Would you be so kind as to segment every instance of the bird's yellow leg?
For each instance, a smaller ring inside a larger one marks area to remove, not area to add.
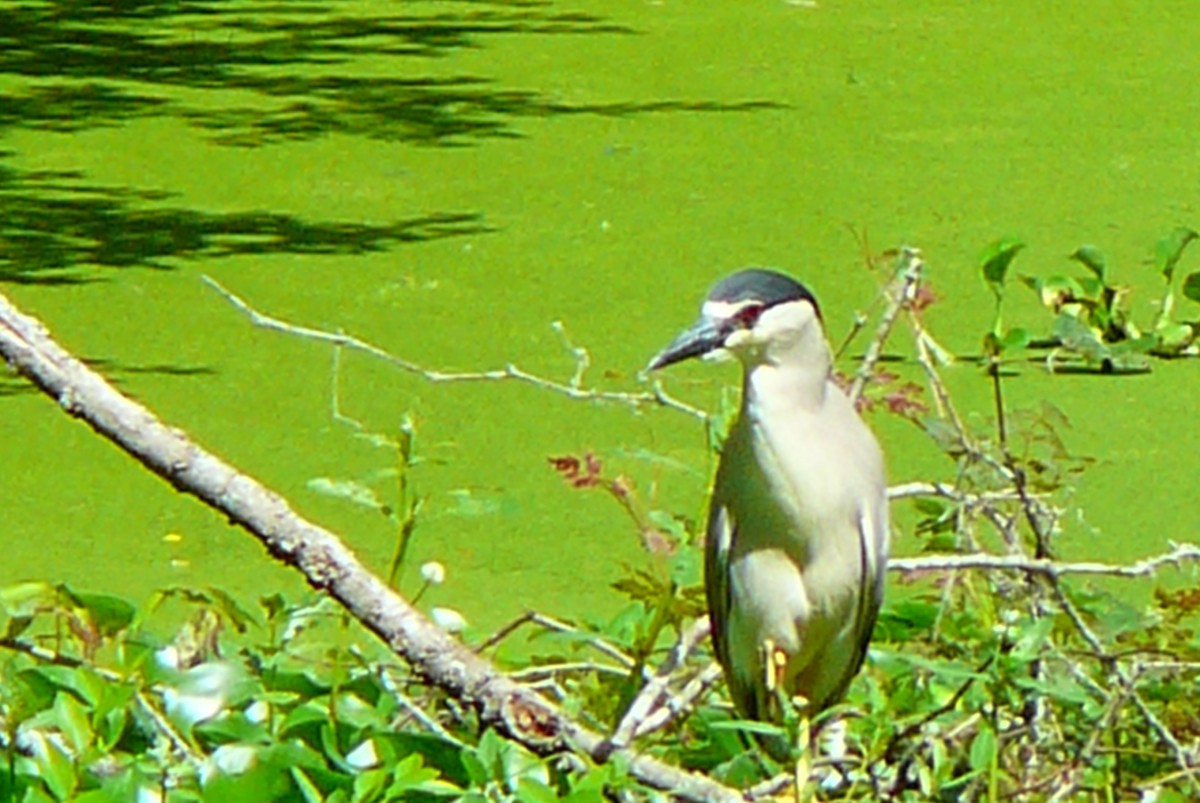
[[[810,766],[809,753],[811,726],[809,715],[809,701],[801,694],[788,699],[785,686],[785,676],[789,656],[783,649],[775,645],[772,639],[763,641],[764,688],[778,707],[781,723],[793,741],[794,753],[797,757],[793,768],[796,799],[803,802],[809,799],[807,791]]]
[[[809,700],[802,695],[792,697],[791,702],[795,718],[796,760],[794,768],[794,779],[797,800],[802,802],[810,799],[808,784],[810,769],[811,724],[809,713]]]

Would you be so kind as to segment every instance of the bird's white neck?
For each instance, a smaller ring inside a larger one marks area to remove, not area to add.
[[[821,408],[829,391],[831,363],[828,347],[821,341],[820,348],[795,349],[783,354],[767,355],[768,359],[745,365],[743,380],[743,410],[755,417],[766,411],[779,410],[786,413],[815,412]]]

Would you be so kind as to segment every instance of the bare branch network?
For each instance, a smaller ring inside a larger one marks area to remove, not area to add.
[[[181,491],[193,495],[259,539],[275,557],[300,570],[312,587],[326,592],[430,682],[479,712],[482,720],[539,754],[575,750],[600,762],[618,754],[627,762],[631,773],[642,782],[693,801],[742,801],[737,790],[629,750],[613,750],[607,738],[578,724],[538,694],[518,684],[427,619],[365,567],[337,536],[295,514],[286,500],[194,443],[182,431],[167,427],[148,410],[120,393],[101,377],[59,346],[39,322],[23,314],[0,294],[0,351],[9,364],[59,404],[63,411],[83,421]]]

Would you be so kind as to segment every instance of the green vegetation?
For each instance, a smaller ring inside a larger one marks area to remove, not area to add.
[[[1048,402],[1029,410],[1006,407],[998,358],[1028,344],[1001,327],[999,312],[987,334],[994,353],[981,380],[994,384],[995,414],[978,426],[965,424],[942,380],[922,318],[933,297],[909,279],[894,278],[887,293],[916,336],[920,383],[887,375],[869,385],[863,405],[917,426],[943,454],[946,482],[902,485],[895,506],[916,524],[900,538],[919,541],[926,556],[895,560],[901,579],[884,608],[866,670],[831,716],[846,722],[845,749],[817,755],[818,797],[845,800],[1036,799],[1053,795],[1098,801],[1156,794],[1159,801],[1190,799],[1199,793],[1191,750],[1200,716],[1191,688],[1200,658],[1193,616],[1200,599],[1192,589],[1159,586],[1145,606],[1087,577],[1146,577],[1162,566],[1200,557],[1188,545],[1130,567],[1062,562],[1058,540],[1079,518],[1070,488],[1090,461],[1070,452],[1061,435],[1068,417]],[[273,593],[246,607],[218,588],[168,589],[139,610],[122,599],[46,583],[27,583],[0,590],[0,677],[0,799],[31,801],[355,801],[424,800],[508,801],[639,799],[661,794],[639,785],[620,760],[599,764],[574,754],[540,756],[480,725],[478,718],[397,660],[344,613],[320,596],[291,601]],[[788,782],[786,770],[746,747],[746,732],[766,727],[734,720],[694,622],[703,612],[696,517],[654,508],[630,476],[608,474],[601,455],[551,457],[568,493],[604,493],[627,513],[645,557],[614,585],[629,604],[612,620],[568,623],[532,614],[493,637],[471,641],[479,651],[551,696],[575,719],[675,764],[764,795]],[[404,560],[421,527],[421,506],[407,475],[420,463],[413,421],[406,417],[399,441],[378,440],[397,454],[395,504],[380,503],[366,484],[326,480],[324,490],[387,513],[399,533],[388,574],[415,596],[444,579],[444,567],[422,567],[421,579],[404,580]],[[1068,314],[1108,349],[1134,338],[1098,253],[1083,249],[1075,256],[1096,278],[1055,296],[1058,320]],[[979,269],[1000,302],[1018,244],[1010,241],[986,250]],[[1168,281],[1191,232],[1165,239],[1160,267]],[[510,648],[517,624],[533,628],[526,644]],[[1064,285],[1058,277],[1026,282],[1040,292]],[[1173,354],[1159,336],[1144,355]]]
[[[1147,356],[1170,357],[1197,355],[1200,332],[1200,309],[1193,308],[1191,319],[1177,319],[1176,294],[1200,304],[1200,270],[1178,280],[1176,269],[1188,245],[1199,236],[1189,227],[1179,227],[1158,241],[1154,249],[1153,268],[1165,285],[1155,318],[1146,328],[1139,327],[1130,308],[1130,289],[1114,283],[1106,256],[1096,247],[1083,244],[1068,257],[1087,270],[1084,274],[1054,274],[1045,278],[1021,274],[1020,280],[1036,293],[1043,306],[1054,316],[1048,335],[1036,336],[1019,327],[1003,331],[1000,314],[1010,267],[1025,244],[1014,240],[1000,240],[988,247],[981,260],[984,278],[996,298],[996,320],[986,340],[991,353],[1028,347],[1051,350],[1045,360],[1051,368],[1082,368],[1106,373],[1148,370]]]

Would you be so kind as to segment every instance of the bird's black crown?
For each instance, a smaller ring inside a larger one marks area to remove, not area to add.
[[[786,275],[773,270],[755,267],[744,269],[722,279],[713,286],[708,295],[708,301],[736,304],[740,302],[753,301],[768,307],[783,303],[805,300],[811,303],[819,316],[820,312],[816,299],[806,286]]]

